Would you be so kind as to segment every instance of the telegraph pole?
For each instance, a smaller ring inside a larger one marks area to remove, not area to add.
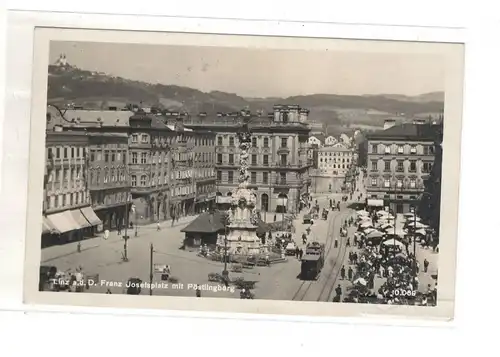
[[[154,276],[153,273],[154,269],[153,256],[154,250],[152,242],[150,245],[150,280],[149,295],[152,296],[152,292],[153,276]]]

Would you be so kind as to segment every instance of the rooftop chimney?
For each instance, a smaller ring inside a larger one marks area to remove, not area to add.
[[[395,126],[396,122],[394,119],[387,119],[384,121],[384,125],[383,129],[386,130],[394,126]]]

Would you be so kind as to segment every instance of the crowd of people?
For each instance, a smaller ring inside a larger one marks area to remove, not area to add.
[[[429,263],[426,258],[423,263],[423,270],[413,252],[408,251],[408,239],[405,240],[401,237],[382,235],[372,235],[373,239],[369,235],[360,232],[353,237],[354,250],[350,251],[348,257],[349,267],[343,266],[340,271],[341,280],[347,279],[353,283],[345,292],[343,302],[365,303],[431,306],[436,305],[437,299],[437,276],[434,277],[434,287],[430,283],[425,287],[421,286],[418,272],[428,273]],[[361,216],[367,216],[360,214],[357,219],[351,218],[344,223],[345,226],[357,224],[360,231],[363,220]],[[336,298],[339,302],[340,296],[337,291]],[[346,246],[350,244],[350,240],[346,239]],[[340,285],[335,289],[341,291]],[[426,240],[422,240],[423,246]]]

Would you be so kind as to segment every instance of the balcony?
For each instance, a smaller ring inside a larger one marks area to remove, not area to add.
[[[290,148],[289,150],[288,146],[282,147],[284,146],[280,146],[277,150],[277,153],[280,154],[286,154],[290,153]]]

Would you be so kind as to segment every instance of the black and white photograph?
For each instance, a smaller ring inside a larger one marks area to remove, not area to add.
[[[148,308],[148,299],[183,298],[188,309],[206,299],[224,311],[228,299],[239,300],[238,306],[280,301],[308,305],[318,315],[331,304],[336,310],[362,311],[372,305],[387,305],[419,308],[415,315],[430,315],[443,304],[448,304],[447,317],[453,309],[461,119],[461,67],[448,64],[463,62],[463,47],[454,44],[315,39],[302,41],[253,39],[249,44],[236,36],[224,44],[225,35],[205,35],[198,45],[195,34],[162,43],[136,42],[99,40],[95,35],[84,38],[81,31],[78,36],[47,40],[40,91],[46,104],[34,108],[33,120],[43,121],[44,163],[37,162],[36,173],[30,172],[40,196],[29,195],[42,208],[33,220],[40,234],[28,237],[36,269],[26,271],[42,299],[91,299],[99,294],[111,307],[114,295],[126,295]],[[286,312],[294,314],[295,304]]]

